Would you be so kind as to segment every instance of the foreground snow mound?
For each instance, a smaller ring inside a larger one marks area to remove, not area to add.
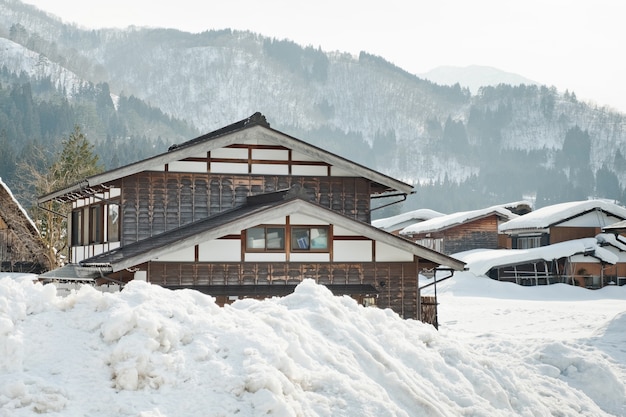
[[[0,282],[0,416],[66,415],[163,417],[168,416],[252,416],[270,414],[276,416],[542,416],[608,415],[584,392],[560,376],[566,370],[577,386],[581,381],[570,366],[586,365],[575,358],[559,359],[558,349],[547,345],[539,359],[562,371],[554,376],[541,367],[509,368],[507,362],[490,357],[438,333],[433,327],[411,320],[403,320],[389,310],[362,307],[349,297],[335,297],[326,288],[306,280],[289,296],[261,301],[244,300],[221,309],[212,298],[190,290],[171,291],[142,282],[131,282],[120,294],[101,293],[88,286],[63,298],[57,297],[54,287],[4,278]]]

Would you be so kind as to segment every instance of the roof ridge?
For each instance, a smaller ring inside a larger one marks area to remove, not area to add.
[[[168,149],[169,152],[184,147],[209,139],[247,127],[255,125],[260,125],[269,128],[270,125],[265,116],[260,112],[256,112],[252,115],[239,121],[200,136],[182,143],[171,145]]]

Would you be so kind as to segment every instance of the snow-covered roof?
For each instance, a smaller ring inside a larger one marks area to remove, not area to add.
[[[583,238],[530,249],[481,249],[458,253],[453,255],[456,258],[461,260],[467,264],[467,268],[476,275],[485,275],[491,269],[497,267],[516,264],[520,264],[540,260],[550,261],[566,257],[583,254],[588,254],[602,261],[613,265],[619,261],[617,255],[608,250],[600,247],[596,238]]]
[[[444,215],[444,214],[434,210],[428,209],[419,209],[407,212],[397,215],[372,221],[372,225],[379,228],[387,230],[391,229],[395,226],[412,220],[421,221],[429,220],[433,218],[439,217]]]
[[[507,219],[511,219],[519,217],[501,205],[498,205],[482,209],[470,211],[459,212],[434,218],[429,220],[413,224],[402,229],[399,234],[404,235],[425,233],[449,228],[469,221],[488,216],[492,214],[496,214]]]
[[[622,219],[626,219],[626,208],[605,200],[586,200],[580,201],[561,203],[541,208],[527,214],[518,217],[500,225],[499,230],[502,232],[523,229],[543,229],[562,222],[587,212],[595,210],[600,210]]]
[[[29,228],[31,232],[37,235],[40,233],[35,224],[30,217],[26,211],[22,206],[17,200],[13,194],[10,189],[2,180],[0,177],[0,190],[4,191],[9,199],[8,203],[12,205],[13,207],[21,213],[23,219],[27,221]],[[8,223],[9,219],[4,219]]]
[[[601,246],[608,245],[612,246],[622,251],[626,251],[626,239],[622,238],[611,233],[604,233],[596,235],[596,238]]]

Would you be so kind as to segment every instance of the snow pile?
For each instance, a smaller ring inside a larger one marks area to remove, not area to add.
[[[484,333],[503,302],[513,312],[517,304],[498,297],[476,301],[476,291],[487,291],[489,286],[511,289],[510,285],[463,273],[441,285],[443,331],[412,320],[403,320],[389,310],[362,307],[349,297],[335,297],[325,288],[307,279],[289,296],[260,301],[244,300],[220,309],[211,297],[189,290],[171,291],[143,282],[132,282],[120,293],[110,294],[86,287],[65,297],[57,297],[55,287],[6,277],[0,280],[0,415],[27,416],[37,413],[46,415],[135,416],[141,417],[262,415],[289,416],[538,416],[621,415],[625,414],[624,356],[619,363],[609,354],[625,343],[624,317],[598,319],[598,312],[613,315],[625,306],[626,288],[613,288],[621,304],[606,303],[591,314],[596,332],[573,343],[560,339],[522,338],[516,342],[519,332]],[[476,308],[482,309],[482,320],[476,316]],[[551,319],[558,323],[561,317],[552,314]]]

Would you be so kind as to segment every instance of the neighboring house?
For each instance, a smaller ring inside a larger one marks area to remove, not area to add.
[[[606,269],[605,274],[609,280],[611,279],[618,285],[626,285],[626,237],[623,235],[626,234],[626,220],[614,223],[603,228],[604,233],[597,236],[597,240],[601,246],[615,253],[618,257],[618,262],[612,267]]]
[[[600,233],[604,227],[626,219],[626,208],[613,203],[602,200],[588,200],[557,204],[541,208],[500,225],[499,231],[511,237],[511,249],[527,249],[581,238],[594,237]]]
[[[72,205],[70,224],[71,265],[40,276],[44,281],[61,277],[120,283],[139,278],[171,289],[192,288],[214,296],[220,304],[244,297],[263,297],[286,294],[307,277],[325,285],[336,294],[348,294],[363,303],[391,309],[406,318],[421,318],[418,272],[443,266],[455,270],[463,270],[462,262],[374,227],[370,223],[370,197],[412,193],[412,186],[318,148],[271,128],[263,115],[257,113],[249,118],[171,148],[167,152],[130,165],[90,177],[80,183],[39,198],[39,203],[54,200]]]
[[[446,254],[451,254],[474,249],[495,249],[503,246],[499,242],[498,226],[502,223],[517,217],[517,215],[500,205],[478,210],[460,212],[437,217],[405,227],[399,234],[421,245]]]
[[[372,225],[393,234],[398,234],[401,230],[410,225],[442,216],[445,214],[429,209],[418,209],[412,211],[393,216],[372,221]]]
[[[565,283],[590,288],[599,288],[610,283],[618,283],[610,270],[617,265],[620,259],[618,255],[604,244],[600,238],[583,238],[557,243],[547,246],[521,250],[515,249],[485,250],[478,250],[457,255],[467,264],[470,271],[477,275],[485,275],[500,281],[513,282],[520,285],[540,285],[558,283]],[[622,252],[626,245],[622,245]]]
[[[0,178],[0,272],[16,272],[39,273],[49,270],[51,264],[45,255],[49,252],[41,238],[38,230],[26,212],[15,198],[9,189]]]
[[[496,266],[487,273],[494,279],[509,280],[525,284],[540,283],[566,282],[588,288],[599,288],[609,284],[622,284],[626,282],[626,268],[623,243],[620,237],[603,232],[608,230],[609,226],[626,219],[626,208],[603,200],[587,200],[583,201],[563,203],[545,207],[516,218],[500,226],[500,232],[510,236],[510,246],[513,250],[511,256],[526,256],[526,254],[539,254],[537,259],[518,260],[514,263],[507,263]],[[564,248],[566,252],[556,256],[554,250]]]

